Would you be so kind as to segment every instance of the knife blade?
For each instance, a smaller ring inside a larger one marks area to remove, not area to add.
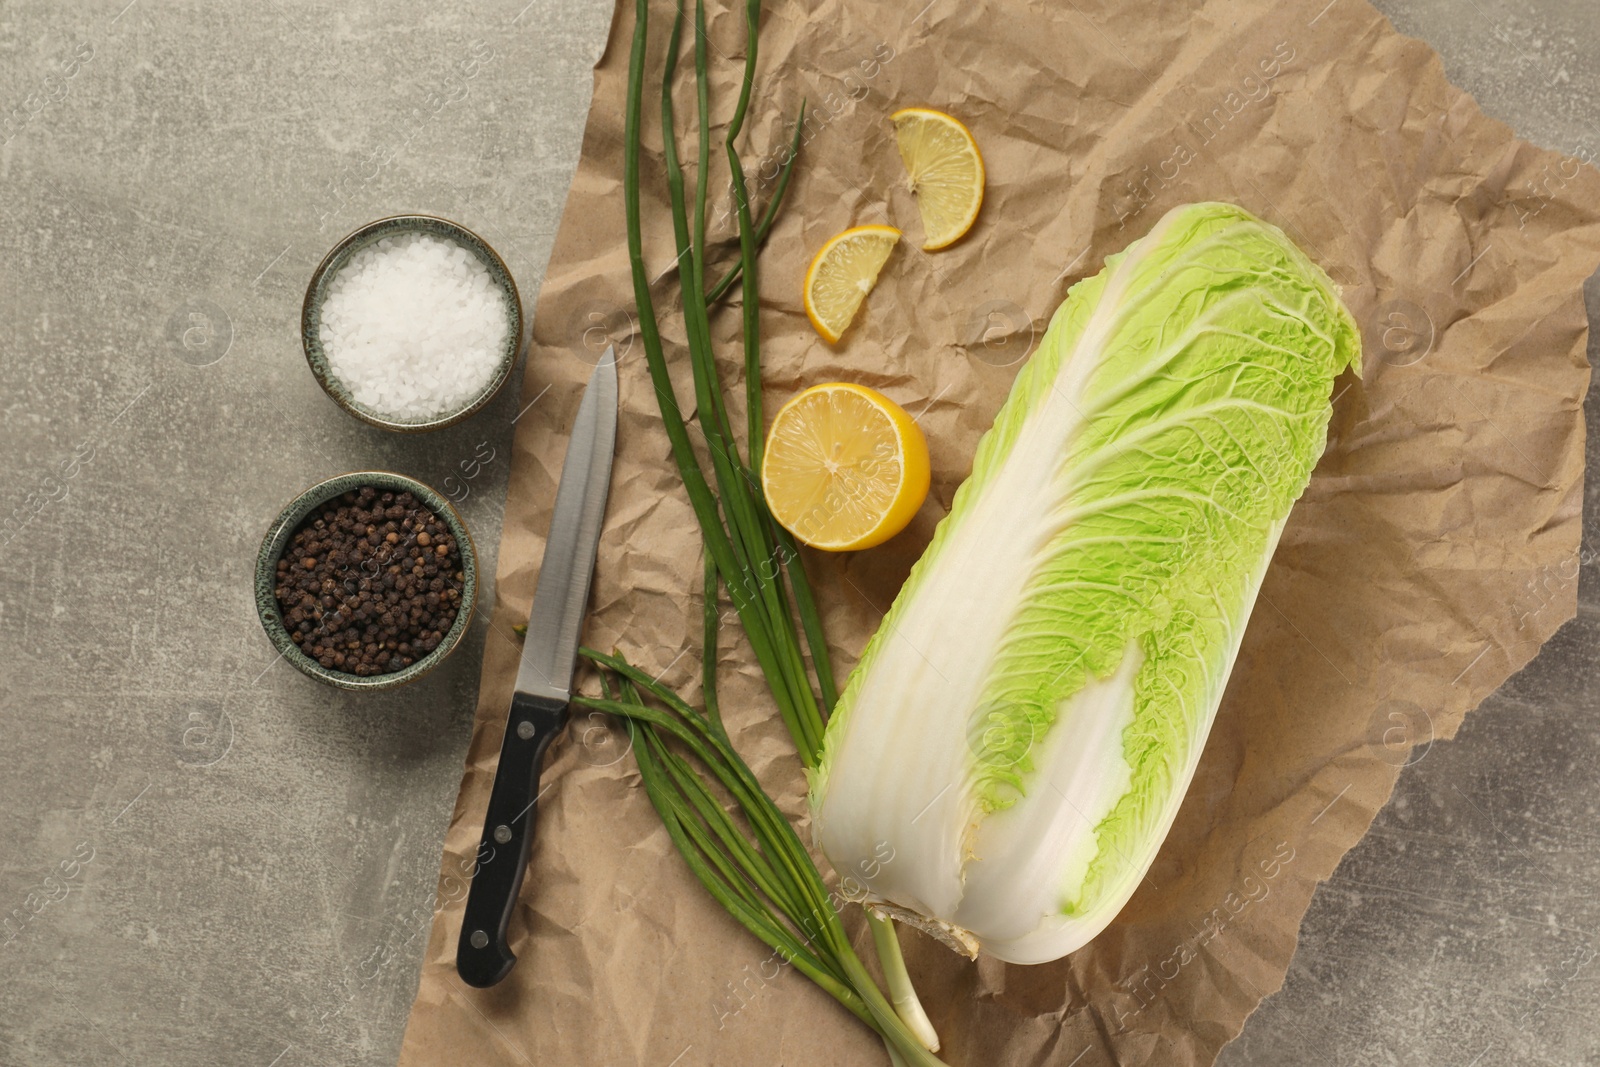
[[[508,926],[528,864],[540,792],[538,785],[545,750],[566,725],[572,681],[610,483],[616,433],[618,386],[614,349],[609,347],[592,375],[581,400],[561,472],[548,539],[530,611],[525,641],[458,942],[457,971],[467,984],[482,988],[497,984],[517,962],[508,944]]]

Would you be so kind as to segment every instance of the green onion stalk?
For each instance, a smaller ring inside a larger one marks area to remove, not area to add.
[[[809,852],[729,741],[715,695],[720,592],[731,601],[804,766],[812,769],[820,756],[825,719],[838,697],[818,609],[794,540],[770,515],[758,481],[763,436],[757,255],[788,188],[805,118],[803,103],[773,193],[758,222],[752,212],[746,174],[736,146],[750,102],[758,50],[760,0],[746,0],[747,43],[738,99],[722,145],[730,171],[739,243],[739,260],[713,284],[707,285],[706,206],[711,166],[710,100],[704,0],[694,0],[693,21],[697,139],[692,199],[678,155],[673,93],[685,15],[681,0],[671,27],[660,96],[665,165],[694,398],[694,424],[706,442],[712,477],[706,475],[670,380],[643,254],[640,185],[641,132],[648,32],[648,0],[636,0],[625,119],[625,203],[628,247],[642,348],[676,465],[702,532],[705,560],[702,704],[698,709],[618,655],[582,650],[601,673],[602,695],[576,702],[625,719],[647,794],[692,872],[734,918],[881,1036],[895,1065],[939,1065],[937,1037],[915,997],[892,924],[869,914],[869,928],[891,995],[884,996],[850,943],[840,915],[844,901],[829,889]],[[747,453],[741,457],[711,341],[711,312],[737,283],[741,298]]]

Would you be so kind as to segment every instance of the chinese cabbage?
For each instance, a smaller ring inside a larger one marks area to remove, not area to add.
[[[871,903],[966,950],[1025,964],[1060,958],[1095,937],[1130,898],[1168,831],[1195,769],[1264,574],[1288,514],[1325,446],[1333,378],[1359,363],[1359,334],[1329,279],[1280,230],[1229,204],[1209,203],[1176,208],[1095,276],[1074,285],[977,451],[973,470],[854,671],[828,726],[811,790],[814,834],[835,868],[864,883]]]

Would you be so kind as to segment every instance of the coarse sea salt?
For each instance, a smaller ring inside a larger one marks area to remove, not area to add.
[[[400,421],[422,421],[461,409],[481,394],[495,376],[505,352],[510,326],[507,298],[479,257],[457,242],[422,233],[383,238],[353,255],[333,277],[321,306],[319,338],[330,369],[359,405]]]

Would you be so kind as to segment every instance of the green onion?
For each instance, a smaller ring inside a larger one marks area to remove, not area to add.
[[[627,722],[646,791],[691,871],[734,918],[881,1036],[896,1062],[927,1067],[941,1064],[878,988],[850,943],[834,898],[794,830],[729,743],[720,722],[700,712],[621,657],[584,648],[583,656],[602,669],[603,697],[577,697],[575,703],[621,717]],[[701,774],[706,774],[732,796],[745,825],[743,830],[715,798]],[[655,706],[643,700],[641,689],[656,701]]]
[[[756,245],[758,249],[763,245],[775,220],[778,208],[783,201],[797,156],[805,119],[806,106],[803,100],[795,124],[795,132],[787,150],[784,163],[780,166],[773,194],[756,228]],[[709,292],[706,297],[708,304],[715,304],[741,275],[741,263],[735,263]]]
[[[739,262],[707,290],[706,204],[710,182],[710,97],[704,0],[694,0],[697,167],[691,204],[678,155],[672,94],[685,16],[681,0],[675,12],[660,91],[664,158],[690,367],[695,394],[694,423],[706,442],[712,470],[708,480],[672,386],[644,261],[639,168],[649,0],[636,0],[625,121],[624,189],[629,260],[646,362],[674,459],[702,532],[705,554],[702,712],[622,659],[586,649],[582,653],[601,670],[603,696],[577,698],[577,703],[625,718],[644,785],[674,844],[702,884],[739,922],[881,1035],[894,1064],[935,1065],[938,1044],[910,984],[892,924],[873,918],[874,941],[894,999],[885,998],[848,942],[837,902],[801,841],[730,744],[718,707],[716,681],[720,589],[725,587],[804,766],[817,765],[826,714],[839,697],[817,606],[794,539],[771,518],[758,481],[763,434],[757,256],[789,186],[805,113],[804,103],[772,196],[756,224],[737,143],[750,102],[758,50],[760,0],[746,0],[747,44],[738,102],[724,142],[737,212]],[[739,453],[711,340],[710,311],[736,281],[740,283],[748,453]],[[719,800],[719,787],[731,798],[743,821],[742,828]]]

